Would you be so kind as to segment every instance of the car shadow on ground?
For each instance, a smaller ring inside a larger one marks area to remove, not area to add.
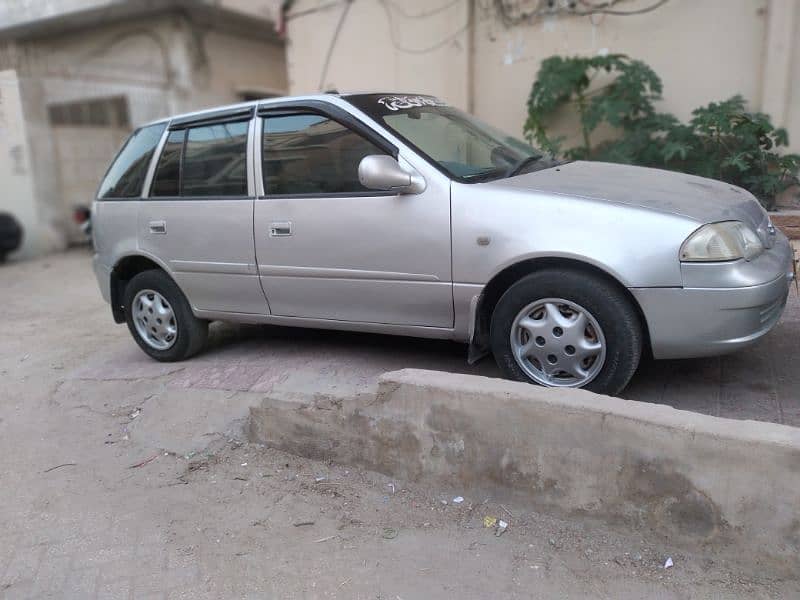
[[[231,357],[272,358],[282,360],[290,356],[299,366],[313,368],[313,364],[307,363],[302,359],[319,360],[326,364],[335,363],[345,367],[373,371],[379,366],[385,370],[412,368],[439,370],[492,377],[501,377],[500,371],[490,356],[471,366],[467,364],[467,345],[451,341],[379,334],[263,325],[239,325],[227,323],[213,323],[210,331],[208,344],[202,355],[204,359],[223,359]]]
[[[313,374],[313,385],[323,385],[335,379],[339,391],[346,392],[349,385],[362,386],[374,383],[382,372],[406,368],[420,368],[501,378],[501,372],[490,355],[472,366],[466,362],[466,345],[454,342],[377,334],[259,325],[242,325],[214,323],[211,330],[208,348],[198,359],[205,361],[255,364],[269,362],[279,370],[289,370],[295,373],[294,381],[300,381],[302,373]],[[763,420],[800,426],[800,401],[793,392],[800,378],[792,369],[790,358],[797,339],[796,307],[792,306],[784,321],[756,346],[727,356],[681,360],[656,360],[644,358],[635,376],[621,396],[626,399],[665,404],[681,409],[730,418]]]

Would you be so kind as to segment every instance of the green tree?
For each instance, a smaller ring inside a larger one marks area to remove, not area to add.
[[[776,150],[789,144],[786,130],[774,127],[766,114],[746,111],[744,99],[738,95],[721,102],[714,102],[694,110],[689,123],[682,123],[674,115],[656,112],[654,103],[662,98],[663,85],[656,73],[645,63],[620,54],[593,57],[551,57],[543,61],[528,99],[528,115],[524,130],[530,142],[551,153],[571,159],[601,160],[676,170],[722,180],[748,189],[768,208],[772,207],[776,195],[799,182],[800,154],[781,154]],[[552,137],[549,131],[554,115],[568,106],[574,108],[579,119],[582,144],[564,149],[565,137]],[[616,133],[612,138],[596,142],[591,139],[602,123],[611,126]]]

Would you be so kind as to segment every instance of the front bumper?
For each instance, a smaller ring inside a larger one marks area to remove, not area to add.
[[[729,353],[751,345],[767,333],[777,324],[784,310],[793,276],[792,255],[788,242],[784,238],[769,254],[775,268],[771,273],[772,279],[762,283],[734,287],[635,288],[630,290],[639,303],[647,322],[653,355],[658,359],[703,357]]]

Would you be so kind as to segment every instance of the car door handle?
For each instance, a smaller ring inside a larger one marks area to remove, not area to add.
[[[149,224],[149,229],[150,233],[157,234],[166,234],[166,221],[151,221]]]
[[[270,224],[269,237],[286,237],[292,235],[292,222],[275,222]]]

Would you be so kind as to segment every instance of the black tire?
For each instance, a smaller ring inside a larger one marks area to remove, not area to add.
[[[135,275],[126,286],[124,296],[126,320],[129,331],[142,350],[154,359],[164,362],[172,362],[187,359],[202,350],[206,342],[208,334],[208,322],[195,317],[185,296],[172,279],[161,270],[148,270]],[[176,323],[177,333],[174,343],[168,349],[162,350],[151,347],[139,334],[134,323],[132,306],[137,293],[143,290],[152,290],[162,295],[172,307]]]
[[[603,331],[606,342],[606,356],[604,364],[596,377],[583,387],[594,392],[616,396],[624,389],[637,369],[642,352],[643,340],[642,327],[638,313],[622,288],[602,276],[565,268],[550,268],[535,272],[523,278],[510,287],[499,300],[492,315],[490,333],[490,345],[496,361],[503,373],[510,379],[536,383],[520,366],[515,359],[511,347],[511,329],[516,317],[525,307],[539,299],[558,298],[570,301],[586,309],[596,320]]]

